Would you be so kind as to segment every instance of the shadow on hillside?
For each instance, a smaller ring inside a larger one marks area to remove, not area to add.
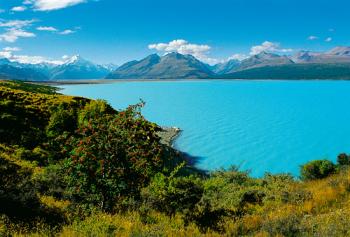
[[[187,164],[186,169],[191,172],[188,173],[192,174],[193,173],[205,176],[209,173],[208,172],[207,170],[203,170],[198,168],[196,168],[198,161],[204,159],[204,157],[196,156],[194,156],[188,153],[184,152],[179,152],[179,156],[185,161],[186,161]]]
[[[197,164],[199,160],[203,159],[205,157],[202,157],[194,156],[188,153],[177,150],[171,147],[166,146],[168,147],[165,148],[167,156],[168,157],[166,166],[171,168],[173,169],[178,166],[182,164],[184,162],[186,163],[185,168],[181,171],[180,175],[185,175],[196,174],[206,176],[208,172],[205,170],[203,170],[196,168],[196,164]]]

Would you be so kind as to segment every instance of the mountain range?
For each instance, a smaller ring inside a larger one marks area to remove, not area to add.
[[[235,79],[239,78],[244,79],[350,79],[350,47],[336,47],[326,52],[322,52],[301,51],[289,56],[276,54],[267,52],[262,52],[240,61],[233,59],[226,62],[213,65],[209,65],[199,60],[191,55],[185,55],[173,52],[162,56],[155,54],[150,55],[143,59],[128,62],[118,67],[112,64],[104,65],[99,65],[84,59],[77,55],[67,60],[62,65],[55,65],[46,63],[38,64],[24,64],[10,61],[4,58],[0,60],[0,77],[4,78],[24,80],[36,80],[40,81],[51,80],[76,79],[100,79],[104,78],[111,79],[213,79],[221,78],[230,79]]]
[[[156,54],[153,54],[139,61],[132,61],[125,64],[118,68],[113,72],[106,77],[109,79],[139,79],[137,78],[146,79],[176,79],[199,78],[209,78],[213,77],[215,73],[212,72],[209,66],[200,61],[191,55],[184,55],[177,53],[170,53],[161,57]]]
[[[23,80],[32,81],[48,81],[53,80],[76,79],[101,79],[117,68],[113,65],[98,65],[84,59],[80,55],[76,55],[66,60],[63,64],[58,65],[49,63],[27,64],[17,62],[13,62],[5,58],[0,59],[0,78]]]
[[[71,58],[64,63],[53,68],[50,73],[50,80],[75,79],[96,79],[103,78],[110,72],[109,69],[103,66],[95,64],[91,62],[84,59],[78,55]]]

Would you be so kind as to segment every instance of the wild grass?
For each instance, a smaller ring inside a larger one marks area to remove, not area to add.
[[[82,98],[59,95],[51,88],[17,82],[0,82],[0,236],[91,236],[95,237],[114,236],[258,236],[350,236],[350,157],[342,153],[336,165],[326,161],[311,162],[302,168],[304,180],[300,180],[288,175],[275,175],[267,174],[261,178],[251,178],[247,172],[241,172],[235,168],[213,172],[207,175],[192,173],[181,173],[184,163],[176,168],[166,166],[162,169],[151,170],[138,180],[133,175],[144,170],[138,167],[146,167],[152,160],[151,147],[158,152],[158,138],[155,134],[157,126],[139,118],[135,120],[127,114],[131,111],[117,113],[101,101],[95,102]],[[115,155],[121,153],[123,166],[107,170],[98,168],[107,160],[103,158],[107,152],[113,166]],[[109,110],[106,122],[92,128],[91,119],[96,120]],[[123,139],[114,141],[129,142],[118,149],[108,142],[119,136]],[[151,159],[137,163],[136,170],[128,160],[135,162],[140,155]],[[74,176],[64,168],[66,164],[72,164],[73,159],[77,160],[69,169],[75,171]],[[126,181],[129,186],[134,188],[133,192],[128,193],[124,182],[119,182],[120,178]],[[77,126],[81,123],[83,132],[76,132]],[[110,191],[111,195],[100,195],[100,191]],[[103,138],[101,143],[91,143],[91,137],[98,141]],[[62,143],[68,146],[68,151],[62,151]],[[106,202],[107,197],[109,202],[108,208],[101,208]],[[112,176],[111,172],[119,172],[123,175]],[[112,177],[106,182],[105,173]],[[153,143],[146,143],[152,136]],[[111,124],[109,116],[115,119]],[[68,187],[67,177],[70,181]]]

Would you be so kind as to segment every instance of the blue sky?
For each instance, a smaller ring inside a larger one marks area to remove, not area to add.
[[[79,54],[88,59],[100,63],[112,63],[121,64],[130,60],[143,58],[149,54],[157,52],[161,54],[171,51],[190,53],[202,60],[211,63],[223,61],[229,58],[242,58],[263,50],[279,53],[292,53],[302,49],[317,51],[323,51],[339,45],[350,45],[350,17],[349,13],[350,1],[344,0],[238,0],[217,0],[213,1],[197,0],[85,0],[0,0],[0,55],[20,60],[37,61],[45,59],[62,60],[62,56]]]

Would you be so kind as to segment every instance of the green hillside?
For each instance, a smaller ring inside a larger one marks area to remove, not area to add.
[[[301,180],[286,174],[276,175],[267,174],[261,178],[254,178],[234,167],[209,173],[195,172],[188,167],[181,153],[160,142],[159,126],[144,119],[140,111],[144,103],[129,107],[124,111],[117,111],[103,101],[60,95],[55,88],[17,82],[0,81],[0,236],[173,236],[350,236],[350,156],[343,154],[339,155],[337,164],[324,160],[311,162],[301,167]]]

